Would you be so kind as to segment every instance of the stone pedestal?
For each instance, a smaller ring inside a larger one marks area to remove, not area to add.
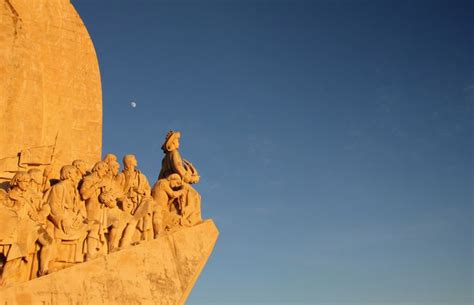
[[[116,252],[89,262],[83,263],[33,280],[0,290],[0,304],[17,305],[48,305],[71,304],[91,305],[120,304],[126,305],[137,304],[183,305],[212,251],[219,234],[215,225],[212,220],[206,220],[201,224],[172,233],[127,249]]]

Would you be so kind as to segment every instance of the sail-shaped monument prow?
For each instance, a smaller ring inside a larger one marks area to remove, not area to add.
[[[102,103],[101,80],[97,56],[91,39],[85,26],[69,0],[3,0],[0,9],[0,83],[0,182],[10,180],[16,171],[36,167],[43,168],[52,164],[55,173],[59,170],[59,165],[67,164],[76,159],[83,159],[91,165],[101,158],[102,128]]]

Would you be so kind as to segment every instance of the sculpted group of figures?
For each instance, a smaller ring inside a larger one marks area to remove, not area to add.
[[[152,188],[144,174],[136,169],[137,161],[134,155],[126,155],[123,159],[123,169],[120,173],[120,165],[115,155],[109,154],[90,169],[79,159],[61,168],[59,181],[51,182],[48,170],[31,169],[26,172],[17,172],[11,181],[8,191],[0,191],[0,258],[1,286],[24,281],[74,265],[143,241],[155,238],[161,234],[172,231],[184,226],[192,226],[202,221],[200,196],[190,184],[199,182],[199,174],[191,163],[181,158],[179,148],[180,132],[169,131],[162,147],[165,154],[158,179]]]

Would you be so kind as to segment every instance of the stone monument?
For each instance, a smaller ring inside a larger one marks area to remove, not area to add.
[[[200,176],[194,165],[182,157],[179,151],[181,132],[170,130],[164,138],[162,168],[153,186],[141,171],[134,155],[123,156],[123,171],[116,155],[108,154],[101,160],[102,101],[99,68],[93,45],[85,27],[69,0],[5,0],[0,9],[0,74],[3,78],[0,88],[0,272],[0,304],[95,304],[149,304],[180,305],[184,303],[213,249],[219,233],[212,220],[203,220],[201,213],[201,196],[191,185],[199,182]]]
[[[0,182],[11,179],[16,171],[33,166],[52,166],[57,173],[60,164],[69,164],[76,158],[91,164],[101,157],[102,119],[102,99],[100,73],[94,46],[88,33],[79,16],[69,0],[4,0],[0,6],[0,95],[0,175]]]

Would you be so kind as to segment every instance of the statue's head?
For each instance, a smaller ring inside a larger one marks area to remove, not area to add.
[[[79,172],[81,176],[85,176],[86,175],[88,171],[88,167],[85,161],[81,160],[74,160],[72,163],[72,164]]]
[[[179,174],[174,173],[170,175],[169,175],[167,179],[168,179],[169,183],[171,188],[175,190],[180,189],[182,185],[182,180]]]
[[[105,176],[109,170],[109,167],[107,163],[103,161],[98,161],[94,166],[92,170],[93,173],[96,173],[99,178],[101,178]]]
[[[66,165],[62,167],[60,171],[60,180],[64,181],[65,180],[71,180],[72,182],[76,182],[80,179],[80,175],[81,175],[79,171],[75,166],[71,165]]]
[[[125,155],[123,159],[124,168],[127,169],[134,169],[137,165],[137,161],[135,156],[130,154],[129,155]]]
[[[28,174],[29,174],[31,178],[31,182],[36,185],[41,185],[43,182],[43,171],[37,168],[33,168],[28,170]]]
[[[103,160],[105,162],[109,164],[114,161],[117,162],[118,162],[118,159],[116,155],[114,154],[109,153],[107,154],[106,154]]]
[[[116,161],[111,160],[108,165],[109,165],[109,172],[112,176],[116,176],[119,172],[120,166],[120,164]]]
[[[22,171],[18,171],[11,180],[10,185],[13,188],[18,188],[23,191],[25,191],[29,188],[31,180],[31,176],[26,172]]]
[[[168,152],[179,149],[179,148],[180,142],[179,144],[180,137],[181,135],[179,131],[174,131],[170,130],[167,134],[164,142],[161,148],[165,153]]]

